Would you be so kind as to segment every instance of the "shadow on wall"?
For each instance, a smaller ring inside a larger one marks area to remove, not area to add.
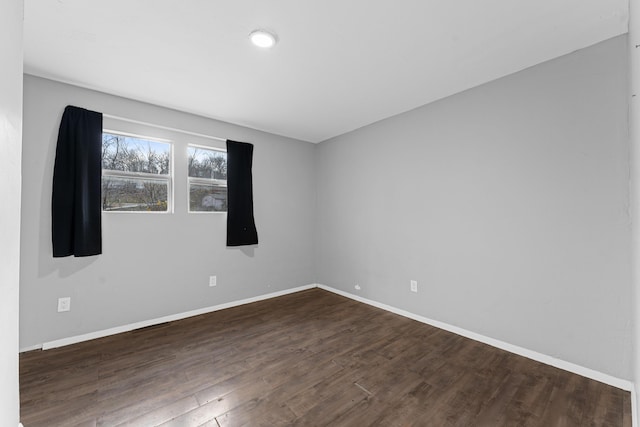
[[[238,250],[248,257],[253,258],[255,257],[255,249],[259,247],[259,245],[251,245],[247,246],[227,247],[227,250]]]

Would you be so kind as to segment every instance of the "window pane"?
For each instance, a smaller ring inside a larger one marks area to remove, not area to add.
[[[102,133],[102,167],[107,170],[150,173],[155,174],[168,175],[170,170],[170,143],[160,142],[121,135]]]
[[[188,149],[188,157],[189,177],[223,180],[227,180],[227,153],[225,152],[216,150],[190,146]]]
[[[103,176],[102,181],[102,189],[103,211],[159,211],[166,212],[168,209],[168,182],[164,180],[160,180],[137,178],[122,178],[110,176]]]
[[[227,188],[223,186],[204,184],[196,184],[190,183],[189,188],[189,197],[190,211],[195,212],[222,212],[227,211]]]

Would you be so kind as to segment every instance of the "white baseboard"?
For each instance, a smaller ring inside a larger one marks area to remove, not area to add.
[[[37,344],[39,345],[36,345],[25,347],[19,349],[19,353],[22,353],[35,350],[41,350],[42,348],[42,344]]]
[[[474,332],[415,314],[407,311],[327,286],[318,283],[317,287],[360,302],[430,325],[492,346],[549,365],[586,377],[612,386],[627,391],[633,391],[634,387],[631,381],[625,380],[569,362],[531,350],[478,334]],[[635,410],[633,413],[635,421]],[[632,403],[634,399],[632,396]]]
[[[22,352],[41,348],[46,350],[90,340],[100,338],[141,328],[177,320],[221,310],[289,294],[318,287],[314,284],[293,288],[236,301],[221,304],[167,316],[138,322],[121,326],[52,341],[43,343],[42,345],[33,346],[19,350]]]
[[[544,354],[485,336],[474,332],[425,317],[388,305],[321,284],[312,284],[213,306],[139,322],[94,332],[56,340],[20,349],[23,352],[42,348],[46,350],[116,334],[150,326],[225,309],[314,288],[318,288],[394,313],[498,348],[513,353],[613,386],[632,393],[634,427],[640,427],[636,423],[636,411],[635,390],[632,382],[622,379]]]
[[[312,284],[231,302],[221,304],[163,317],[134,323],[81,335],[56,340],[20,349],[20,353],[38,349],[46,350],[116,334],[163,323],[182,319],[281,296],[314,288],[319,288],[420,322],[478,341],[506,351],[604,383],[623,390],[631,392],[632,418],[633,427],[639,427],[638,418],[637,392],[633,382],[619,378],[566,361],[531,350],[478,334],[474,332],[415,314],[398,308],[321,284]],[[18,427],[24,427],[20,423]]]

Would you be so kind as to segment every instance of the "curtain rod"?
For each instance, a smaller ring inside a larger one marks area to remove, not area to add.
[[[214,140],[226,142],[226,139],[209,135],[199,133],[171,127],[156,124],[127,118],[104,113],[103,112],[103,117],[118,120],[136,124],[153,127],[165,130],[177,132],[193,136]]]

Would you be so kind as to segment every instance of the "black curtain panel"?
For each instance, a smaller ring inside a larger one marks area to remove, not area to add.
[[[67,106],[64,111],[59,130],[54,168],[52,202],[52,240],[54,257],[64,257],[72,255],[78,257],[97,255],[102,252],[101,226],[101,160],[102,114],[73,106]]]
[[[228,208],[227,219],[227,246],[258,245],[258,239],[253,210],[252,171],[253,144],[227,140],[227,183],[228,197],[227,204]]]

